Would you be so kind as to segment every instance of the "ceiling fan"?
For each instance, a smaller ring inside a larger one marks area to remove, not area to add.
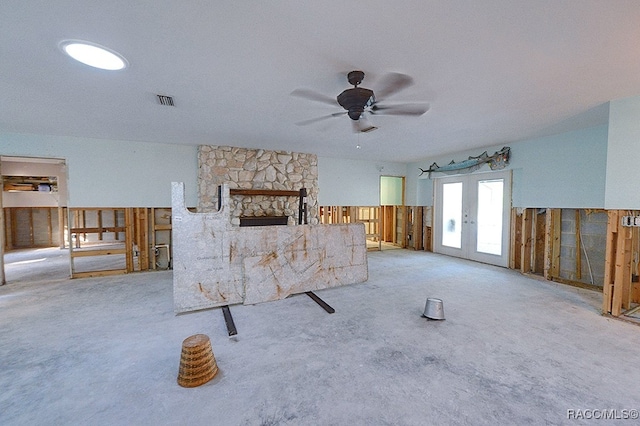
[[[427,112],[430,107],[425,103],[409,103],[390,105],[380,105],[380,101],[395,93],[412,85],[414,80],[408,75],[397,73],[390,73],[383,77],[381,87],[375,95],[372,90],[359,86],[364,78],[364,72],[355,70],[348,73],[347,78],[349,83],[355,87],[344,90],[335,98],[306,89],[295,89],[291,95],[329,104],[334,106],[338,105],[346,110],[296,123],[298,125],[307,125],[330,118],[348,115],[351,120],[355,132],[369,132],[378,128],[369,124],[366,119],[365,114],[420,116]]]

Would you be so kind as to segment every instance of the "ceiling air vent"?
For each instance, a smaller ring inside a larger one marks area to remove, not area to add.
[[[161,95],[158,94],[157,97],[159,101],[160,104],[166,106],[174,106],[174,101],[172,97],[171,96]]]

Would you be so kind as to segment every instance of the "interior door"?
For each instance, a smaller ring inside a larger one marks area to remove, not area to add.
[[[439,253],[506,267],[508,266],[509,228],[511,197],[511,171],[502,171],[459,176],[455,176],[435,179],[435,202],[434,250]]]

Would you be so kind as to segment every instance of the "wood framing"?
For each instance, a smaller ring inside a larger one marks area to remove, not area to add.
[[[582,245],[580,228],[581,226],[581,215],[579,209],[575,209],[575,230],[576,228],[575,237],[575,245],[576,249],[575,254],[575,269],[576,279],[579,280],[582,278],[582,254],[581,245]]]
[[[423,208],[423,250],[433,252],[433,206],[427,206]]]
[[[533,244],[532,253],[533,257],[532,262],[532,268],[534,273],[543,275],[544,271],[544,260],[546,233],[546,219],[547,209],[535,209],[535,219],[532,223],[533,229]]]
[[[619,316],[626,310],[631,309],[635,295],[632,270],[632,257],[634,234],[633,228],[622,226],[621,218],[626,212],[618,210],[608,212],[606,252],[605,277],[602,308],[603,313]]]
[[[527,273],[532,272],[532,258],[533,236],[532,230],[533,228],[532,224],[536,222],[532,218],[533,213],[533,209],[524,209],[521,222],[521,236],[522,240],[520,260],[520,271],[523,273]]]
[[[135,234],[135,247],[137,248],[138,256],[138,264],[136,270],[145,271],[149,269],[150,256],[149,255],[150,248],[149,239],[149,222],[148,224],[149,209],[145,208],[135,208],[134,211],[135,224],[134,222]]]
[[[106,249],[98,249],[78,251],[74,251],[73,258],[85,257],[96,256],[101,256],[119,254],[126,254],[126,248],[108,248]]]
[[[127,248],[123,246],[118,246],[117,238],[118,234],[126,231],[125,227],[117,226],[117,212],[125,209],[95,208],[68,208],[68,221],[74,225],[67,227],[71,262],[70,263],[71,278],[83,278],[118,274],[127,273],[126,268],[119,268],[104,270],[79,271],[77,261],[82,258],[89,258],[101,256],[126,256]],[[103,212],[113,210],[113,225],[105,225]],[[112,242],[104,241],[107,234],[111,236]],[[116,244],[115,246],[109,244]]]
[[[550,280],[559,276],[560,264],[560,252],[561,230],[561,209],[547,209],[546,218],[545,241],[544,268],[544,272],[543,272],[545,279]]]
[[[97,215],[98,228],[102,229],[102,210],[98,210]],[[103,232],[101,229],[98,234],[98,238],[101,242],[103,239]]]
[[[117,211],[115,208],[113,211],[113,219],[114,227],[118,228],[119,224]],[[115,237],[116,240],[119,240],[119,233],[116,233],[114,237]]]
[[[355,219],[355,223],[363,223],[365,226],[367,240],[380,241],[381,236],[380,233],[380,208],[375,206],[363,207],[359,206],[355,208],[356,212]]]
[[[126,208],[124,217],[125,221],[125,245],[127,249],[125,258],[126,260],[126,269],[127,273],[135,271],[133,259],[133,255],[134,231],[134,213],[133,208]]]
[[[408,212],[407,217],[411,219],[406,221],[411,231],[407,233],[407,246],[412,249],[417,250],[423,250],[424,246],[423,231],[423,207],[417,206],[410,207],[406,207],[406,211]]]
[[[510,238],[509,261],[509,269],[520,270],[521,261],[520,263],[522,241],[521,237],[522,225],[521,221],[522,215],[517,208],[511,208],[510,229]]]
[[[4,260],[5,247],[6,241],[5,242],[6,228],[6,224],[4,211],[2,197],[0,193],[0,285],[5,285],[6,283],[5,269]],[[0,172],[0,186],[4,185],[3,184],[3,178]]]
[[[3,209],[3,214],[5,218],[3,232],[3,236],[5,240],[4,248],[8,250],[26,248],[31,248],[50,247],[57,246],[61,240],[56,227],[60,228],[60,220],[54,216],[59,214],[59,209],[54,207],[13,207]]]
[[[16,207],[2,209],[3,225],[2,235],[6,243],[3,248],[9,250],[21,248],[51,247],[68,248],[70,261],[70,277],[75,278],[106,275],[156,269],[157,244],[162,252],[163,269],[170,268],[171,255],[171,208],[154,209],[150,208],[77,208],[55,207]],[[99,256],[121,256],[123,267],[118,269],[118,259],[108,261],[107,264],[117,268],[106,270],[83,270],[82,266],[92,268],[104,263],[100,261]],[[153,216],[158,210],[162,217],[158,223]],[[161,233],[163,237],[157,238],[156,233]],[[91,262],[86,262],[92,257],[96,258]],[[121,240],[124,234],[125,241]]]
[[[65,231],[67,212],[66,208],[62,207],[58,207],[58,229],[59,247],[62,249],[66,247],[65,236]]]
[[[152,269],[169,269],[171,266],[172,252],[172,232],[171,234],[172,226],[171,221],[172,213],[170,208],[151,208],[149,213],[150,223],[150,249],[152,252],[150,259]],[[158,262],[163,256],[166,260],[166,264]]]
[[[151,269],[156,269],[157,263],[156,254],[157,250],[156,245],[156,220],[155,209],[151,207],[150,212],[150,227],[151,231],[150,236],[150,246],[153,251],[153,254],[151,264]]]
[[[394,206],[395,213],[394,216],[395,221],[394,228],[396,232],[393,244],[405,248],[407,247],[406,240],[407,232],[408,228],[407,219],[406,213],[407,209],[405,206]]]
[[[631,302],[633,303],[640,304],[640,283],[636,282],[632,282],[631,287]]]
[[[605,263],[605,275],[603,289],[603,298],[602,313],[611,313],[614,282],[615,278],[615,258],[618,234],[619,212],[617,211],[608,211],[607,232]]]
[[[126,209],[118,208],[71,208],[65,209],[69,213],[63,216],[68,217],[68,223],[73,223],[72,227],[67,227],[70,253],[70,270],[71,278],[82,278],[127,273],[127,267],[102,270],[78,271],[78,260],[82,258],[89,258],[101,256],[120,256],[124,258],[127,253],[127,247],[118,242],[118,237],[120,233],[126,232],[126,228],[117,225],[118,211],[122,212]],[[113,225],[105,224],[104,212],[113,212]],[[109,241],[106,241],[105,235],[110,235]]]
[[[630,309],[631,267],[630,269],[631,261],[632,233],[631,227],[622,227],[618,220],[618,235],[616,247],[615,262],[615,275],[612,300],[611,314],[614,316],[619,316],[623,309]]]
[[[72,278],[88,278],[106,276],[119,275],[127,273],[126,269],[114,269],[112,270],[89,271],[81,272],[74,272]]]
[[[352,217],[356,217],[351,213],[352,207],[346,206],[319,206],[319,222],[322,224],[341,224],[352,223]]]
[[[632,304],[640,304],[640,264],[639,266],[640,258],[640,228],[635,226],[632,230],[632,253],[631,276],[631,281],[630,298]]]
[[[394,206],[381,206],[380,223],[380,237],[383,242],[394,242],[395,232],[395,211]]]

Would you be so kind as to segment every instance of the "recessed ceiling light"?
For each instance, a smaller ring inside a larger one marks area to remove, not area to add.
[[[109,49],[91,42],[72,40],[66,40],[60,43],[60,47],[67,55],[80,62],[93,67],[108,70],[120,70],[126,67],[127,63],[126,59],[119,54]]]

